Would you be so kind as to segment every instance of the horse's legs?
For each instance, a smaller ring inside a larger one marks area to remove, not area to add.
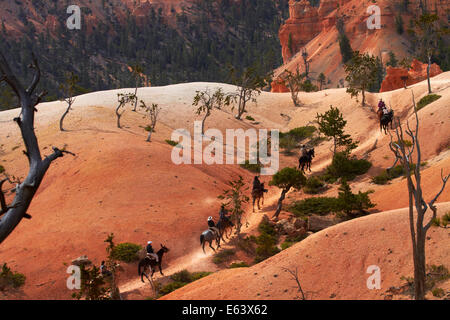
[[[213,240],[209,241],[209,245],[212,250],[213,248],[214,253],[216,251],[212,246],[212,241]]]
[[[254,196],[253,199],[253,212],[255,212],[255,208],[254,207],[256,198]]]
[[[164,276],[163,272],[162,271],[162,267],[160,262],[158,265],[160,273],[160,274]]]
[[[262,209],[260,207],[260,199],[261,199],[259,196],[257,201],[258,209],[258,210]]]
[[[204,246],[205,248],[205,239],[202,243],[202,248],[204,253],[206,254],[205,250]]]

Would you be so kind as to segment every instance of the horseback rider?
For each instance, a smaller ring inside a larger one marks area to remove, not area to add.
[[[225,204],[221,204],[221,209],[220,207],[219,215],[220,219],[224,220],[228,220],[229,219],[227,215],[228,211],[225,208]]]
[[[307,157],[308,155],[308,151],[306,147],[307,146],[303,144],[300,149],[301,156],[299,157]]]
[[[382,99],[381,97],[380,100],[378,104],[378,112],[382,114],[383,115],[388,115],[389,113],[389,111],[386,106],[383,100]]]
[[[253,182],[253,189],[251,190],[260,190],[261,188],[261,183],[258,176],[255,176]]]
[[[215,222],[214,222],[212,217],[210,216],[209,216],[207,221],[209,229],[214,233],[214,234],[219,235],[219,229],[216,227]]]
[[[154,259],[157,263],[159,260],[158,256],[155,252],[154,254],[154,250],[152,246],[152,241],[148,241],[146,247],[147,257],[149,257],[149,259]]]
[[[107,268],[105,264],[105,261],[102,261],[100,267],[101,274],[104,276],[108,276],[111,275],[111,271],[107,270]]]

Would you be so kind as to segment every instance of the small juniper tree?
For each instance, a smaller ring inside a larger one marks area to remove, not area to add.
[[[106,264],[107,269],[111,272],[110,279],[109,277],[110,282],[110,286],[111,298],[114,300],[121,300],[121,296],[120,291],[117,284],[117,273],[120,267],[114,255],[115,244],[113,240],[114,240],[114,235],[115,234],[111,233],[104,242],[109,243],[106,249],[107,255],[108,253]]]
[[[374,191],[361,192],[360,190],[357,195],[353,193],[349,185],[345,179],[341,179],[341,185],[338,189],[338,209],[342,211],[350,218],[354,218],[360,215],[367,214],[367,210],[376,206],[372,203],[368,195]]]
[[[354,142],[349,134],[345,134],[344,129],[347,122],[340,111],[337,107],[330,106],[330,110],[327,111],[323,114],[317,114],[316,119],[319,126],[319,132],[324,134],[327,137],[333,139],[333,156],[335,155],[338,147],[344,147],[347,154],[357,147],[357,142]]]
[[[391,133],[390,134],[391,140],[389,145],[391,150],[395,156],[395,162],[388,170],[392,169],[399,161],[403,169],[404,175],[407,181],[409,205],[409,221],[413,253],[414,275],[414,288],[416,300],[424,300],[426,289],[425,283],[426,277],[426,266],[425,249],[426,235],[428,230],[436,219],[437,215],[437,208],[434,204],[443,191],[450,176],[450,175],[444,176],[441,170],[442,187],[433,199],[427,203],[424,198],[421,183],[421,151],[418,137],[419,129],[419,120],[415,103],[414,94],[412,94],[413,105],[416,122],[416,126],[414,131],[410,128],[408,120],[405,131],[398,117],[396,119],[397,125],[395,130],[395,134],[397,138],[395,142]],[[424,226],[425,214],[429,207],[433,214]],[[412,144],[409,148],[404,137],[405,134],[411,138]],[[414,212],[414,205],[417,213],[415,221]],[[412,156],[414,151],[416,155],[416,162]]]
[[[244,214],[244,210],[243,205],[249,202],[249,197],[243,193],[249,189],[246,187],[242,176],[239,176],[238,180],[228,181],[229,189],[224,191],[224,193],[217,198],[221,199],[225,199],[229,201],[225,205],[230,208],[231,216],[234,221],[236,228],[236,233],[239,238],[242,226],[242,215]]]
[[[319,83],[319,87],[320,89],[318,90],[322,90],[323,86],[324,85],[326,80],[325,77],[324,73],[320,73],[317,79],[317,80]]]
[[[301,74],[299,71],[298,65],[295,73],[287,70],[285,70],[283,77],[285,81],[287,84],[287,86],[290,91],[292,100],[295,106],[297,107],[300,105],[298,97],[300,91],[301,91],[302,87],[302,83],[304,78],[304,74]]]
[[[439,27],[439,19],[438,15],[425,12],[412,22],[414,23],[414,29],[408,29],[408,32],[412,38],[413,44],[419,58],[427,63],[427,75],[428,91],[430,95],[432,92],[430,80],[430,70],[433,56],[438,52],[440,38],[449,30]]]
[[[379,66],[376,57],[371,56],[366,53],[361,55],[358,51],[354,51],[353,55],[349,62],[344,65],[344,68],[347,75],[345,79],[348,83],[349,87],[346,91],[350,93],[351,97],[357,97],[360,92],[362,96],[362,106],[365,106],[365,94],[372,84],[377,81]]]
[[[293,188],[299,190],[304,186],[306,182],[306,178],[303,173],[295,168],[287,167],[279,171],[274,175],[269,183],[269,185],[278,187],[282,190],[280,198],[279,198],[276,210],[272,218],[277,219],[282,209],[282,203],[285,198],[286,194]]]
[[[60,125],[60,131],[65,131],[63,127],[63,122],[65,118],[71,109],[72,106],[75,101],[76,86],[79,81],[78,76],[71,72],[66,78],[63,84],[60,85],[60,90],[62,90],[65,96],[66,97],[62,100],[68,104],[67,108],[61,117],[59,127]]]
[[[132,74],[134,76],[135,80],[135,90],[134,95],[137,96],[137,94],[138,88],[141,82],[142,78],[143,69],[141,65],[137,64],[135,64],[131,66]],[[137,97],[134,102],[134,106],[133,111],[136,111],[137,107],[137,101],[138,103]]]
[[[122,128],[121,127],[120,121],[121,117],[125,111],[120,112],[120,109],[125,107],[124,106],[128,103],[133,103],[135,102],[137,98],[135,94],[133,93],[129,93],[123,94],[119,93],[118,96],[118,101],[119,103],[117,109],[116,107],[117,124],[118,128]]]
[[[260,95],[262,89],[266,84],[270,83],[271,74],[266,76],[261,76],[257,71],[256,67],[249,67],[244,69],[244,70],[240,76],[237,76],[234,68],[230,68],[230,72],[232,79],[232,83],[237,86],[237,92],[235,96],[235,100],[237,100],[237,115],[234,117],[239,120],[240,120],[243,114],[247,112],[246,106],[249,101],[256,102],[256,97]]]
[[[155,129],[158,118],[159,112],[160,114],[161,109],[158,105],[153,103],[151,107],[146,106],[145,102],[141,100],[141,107],[145,110],[148,115],[150,119],[150,124],[146,127],[146,131],[148,131],[148,136],[146,141],[151,143],[151,136]]]
[[[106,280],[102,275],[99,268],[95,266],[88,267],[83,264],[80,267],[80,291],[72,293],[72,297],[79,300],[83,298],[87,300],[111,300],[111,294],[110,290],[106,284]]]
[[[234,95],[229,94],[225,94],[221,88],[217,88],[213,93],[208,88],[203,91],[196,91],[196,96],[194,97],[193,106],[198,108],[195,111],[197,115],[204,113],[204,118],[203,116],[201,131],[204,135],[204,127],[206,119],[210,116],[213,109],[220,109],[224,106],[227,105],[227,106],[231,104]]]

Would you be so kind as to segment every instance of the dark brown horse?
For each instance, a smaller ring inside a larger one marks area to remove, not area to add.
[[[313,159],[315,155],[315,151],[314,148],[312,148],[307,151],[305,156],[301,156],[299,159],[299,164],[298,168],[300,169],[301,167],[302,172],[305,172],[305,167],[306,165],[306,169],[310,171],[311,173],[311,167],[312,159]]]
[[[253,212],[255,212],[255,207],[254,209],[255,201],[257,201],[258,210],[260,210],[260,200],[262,200],[262,205],[264,205],[264,193],[268,192],[268,190],[264,188],[264,183],[261,183],[259,187],[260,188],[254,188],[252,191],[253,207]]]
[[[379,118],[380,126],[380,131],[382,131],[384,129],[385,134],[387,134],[387,130],[390,123],[391,129],[392,131],[392,125],[394,117],[394,111],[391,109],[388,114],[383,114],[383,112],[381,111],[377,112]]]
[[[157,251],[158,261],[157,263],[155,259],[151,259],[151,258],[147,256],[143,259],[140,260],[138,266],[138,273],[141,278],[141,281],[144,282],[143,278],[144,274],[146,278],[150,281],[146,272],[145,274],[145,271],[150,267],[152,272],[150,276],[152,278],[155,271],[155,267],[158,266],[160,271],[160,275],[164,275],[162,271],[162,260],[164,253],[170,252],[168,248],[161,244],[161,249]],[[141,268],[143,268],[142,270],[141,272]]]

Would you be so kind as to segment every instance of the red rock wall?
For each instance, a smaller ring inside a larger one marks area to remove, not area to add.
[[[421,62],[415,59],[414,59],[412,63],[411,68],[407,70],[403,68],[394,68],[390,66],[386,68],[387,74],[381,85],[380,92],[390,91],[404,87],[404,80],[401,78],[405,76],[407,77],[406,84],[408,86],[419,82],[427,79],[427,64]],[[430,68],[430,77],[435,76],[443,72],[440,67],[436,64],[432,64]]]

